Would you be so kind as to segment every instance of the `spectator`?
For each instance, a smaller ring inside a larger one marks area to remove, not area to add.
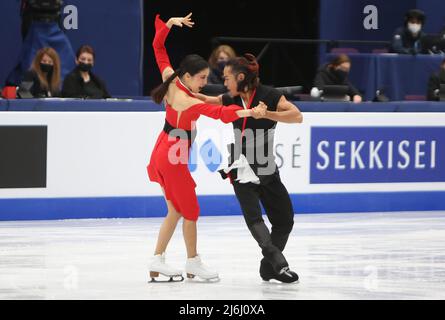
[[[30,88],[30,92],[35,98],[55,97],[60,96],[60,91],[61,75],[60,73],[61,69],[59,56],[55,50],[47,47],[39,50],[36,55],[32,63],[30,70],[25,73],[23,81],[21,85],[22,86],[24,82],[32,82],[32,86]]]
[[[96,99],[101,99],[110,98],[110,95],[107,90],[104,82],[98,76],[91,72],[95,62],[95,53],[92,47],[84,45],[77,51],[76,60],[77,67],[72,72],[68,74],[63,83],[62,96],[65,97],[77,98]]]
[[[208,61],[210,68],[210,73],[208,79],[208,84],[219,84],[224,85],[223,72],[224,68],[227,62],[231,59],[236,57],[236,53],[232,47],[228,45],[221,45],[214,49]]]
[[[427,98],[430,101],[439,101],[439,94],[440,86],[441,84],[445,84],[445,59],[444,59],[441,64],[440,70],[437,72],[432,74],[429,79],[428,83],[428,87]]]
[[[348,94],[352,101],[356,103],[362,102],[362,98],[359,92],[350,82],[348,78],[349,73],[351,68],[351,61],[349,57],[345,54],[341,54],[333,59],[331,62],[322,66],[317,73],[314,82],[314,87],[319,90],[323,90],[324,86],[329,85],[341,85],[349,87]]]
[[[422,30],[425,23],[426,17],[423,11],[417,9],[413,9],[406,12],[404,26],[397,29],[394,34],[391,45],[391,52],[402,54],[418,54],[422,52],[422,38],[426,35]]]

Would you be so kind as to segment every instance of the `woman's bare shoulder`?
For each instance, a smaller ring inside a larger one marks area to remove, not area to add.
[[[171,107],[175,110],[179,112],[184,111],[189,108],[193,105],[197,103],[202,103],[202,101],[198,99],[190,97],[186,93],[174,86],[169,88],[169,91],[166,97],[167,101]]]
[[[190,108],[194,106],[199,104],[203,104],[204,102],[201,100],[197,98],[191,97],[187,95],[186,98],[185,102],[186,104],[186,108]]]

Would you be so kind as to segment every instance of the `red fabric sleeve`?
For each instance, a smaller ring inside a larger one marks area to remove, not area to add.
[[[172,67],[165,47],[165,42],[170,30],[164,22],[160,19],[158,14],[155,19],[155,27],[156,31],[155,36],[152,43],[156,60],[161,73],[162,74],[166,67]]]
[[[229,123],[239,119],[240,118],[236,113],[236,111],[243,110],[243,108],[239,106],[235,105],[224,106],[218,105],[214,105],[202,103],[203,104],[198,104],[194,105],[190,108],[195,112],[214,119],[219,119],[225,123]]]

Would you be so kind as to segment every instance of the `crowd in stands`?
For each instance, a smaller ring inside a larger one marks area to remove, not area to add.
[[[405,14],[403,26],[398,28],[394,33],[389,50],[390,53],[415,55],[420,54],[445,54],[445,27],[441,30],[439,34],[429,35],[423,31],[426,19],[425,13],[417,9],[411,9]],[[362,101],[362,96],[360,93],[349,80],[348,76],[352,66],[351,61],[346,54],[340,54],[325,65],[321,66],[316,75],[311,93],[312,97],[318,97],[326,86],[347,86],[347,99],[357,103]],[[440,69],[431,75],[428,82],[426,98],[431,101],[439,101],[440,84],[445,84],[445,58],[441,64]]]
[[[20,54],[21,60],[6,79],[5,88],[13,88],[17,90],[3,90],[3,96],[10,98],[17,96],[19,98],[47,98],[60,97],[69,98],[102,99],[111,97],[103,80],[93,72],[96,57],[94,49],[88,45],[82,45],[75,56],[68,39],[60,27],[62,0],[54,0],[37,1],[31,0],[21,0],[21,7],[23,48]],[[74,66],[65,77],[62,73],[63,66]],[[26,66],[29,54],[33,54],[30,67]],[[52,37],[42,37],[42,32],[51,32]],[[35,44],[40,44],[47,41],[43,47],[38,48]]]
[[[16,66],[5,84],[5,89],[14,88],[13,93],[9,90],[3,90],[3,96],[7,98],[18,97],[50,98],[55,97],[93,99],[105,99],[111,96],[104,81],[93,71],[96,60],[95,50],[90,45],[82,45],[74,56],[75,60],[74,68],[66,76],[62,75],[62,68],[67,58],[59,56],[58,50],[49,45],[37,50],[28,70],[21,70],[23,63]],[[445,53],[445,28],[435,35],[426,34],[423,30],[427,16],[420,10],[412,9],[405,14],[403,25],[395,31],[391,41],[389,52],[400,54]],[[312,98],[319,98],[330,87],[335,86],[346,87],[345,100],[359,103],[363,101],[363,96],[349,80],[349,74],[352,67],[351,59],[345,54],[340,54],[327,63],[319,67],[314,79],[311,94]],[[22,0],[22,36],[24,40],[28,39],[27,35],[34,21],[52,23],[60,30],[60,12],[61,0],[51,0],[58,9],[42,14],[42,10],[36,10],[35,5],[40,1]],[[223,87],[224,81],[223,72],[225,64],[231,59],[236,57],[235,50],[228,45],[219,45],[211,54],[208,60],[211,69],[208,79],[208,84]],[[445,84],[445,58],[438,71],[432,74],[427,85],[426,96],[428,100],[439,100],[441,85]],[[72,50],[64,32],[60,31],[66,41],[61,44],[66,50]],[[441,90],[445,90],[443,85]]]

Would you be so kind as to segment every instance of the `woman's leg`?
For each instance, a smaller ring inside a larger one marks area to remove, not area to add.
[[[183,234],[187,252],[187,257],[189,258],[193,258],[197,256],[197,228],[196,221],[190,220],[184,218],[183,223]]]
[[[168,209],[168,213],[161,226],[159,233],[155,251],[155,255],[164,253],[171,238],[176,228],[178,221],[182,217],[180,213],[178,213],[170,200],[165,199],[167,204]],[[165,192],[164,195],[165,198]]]

